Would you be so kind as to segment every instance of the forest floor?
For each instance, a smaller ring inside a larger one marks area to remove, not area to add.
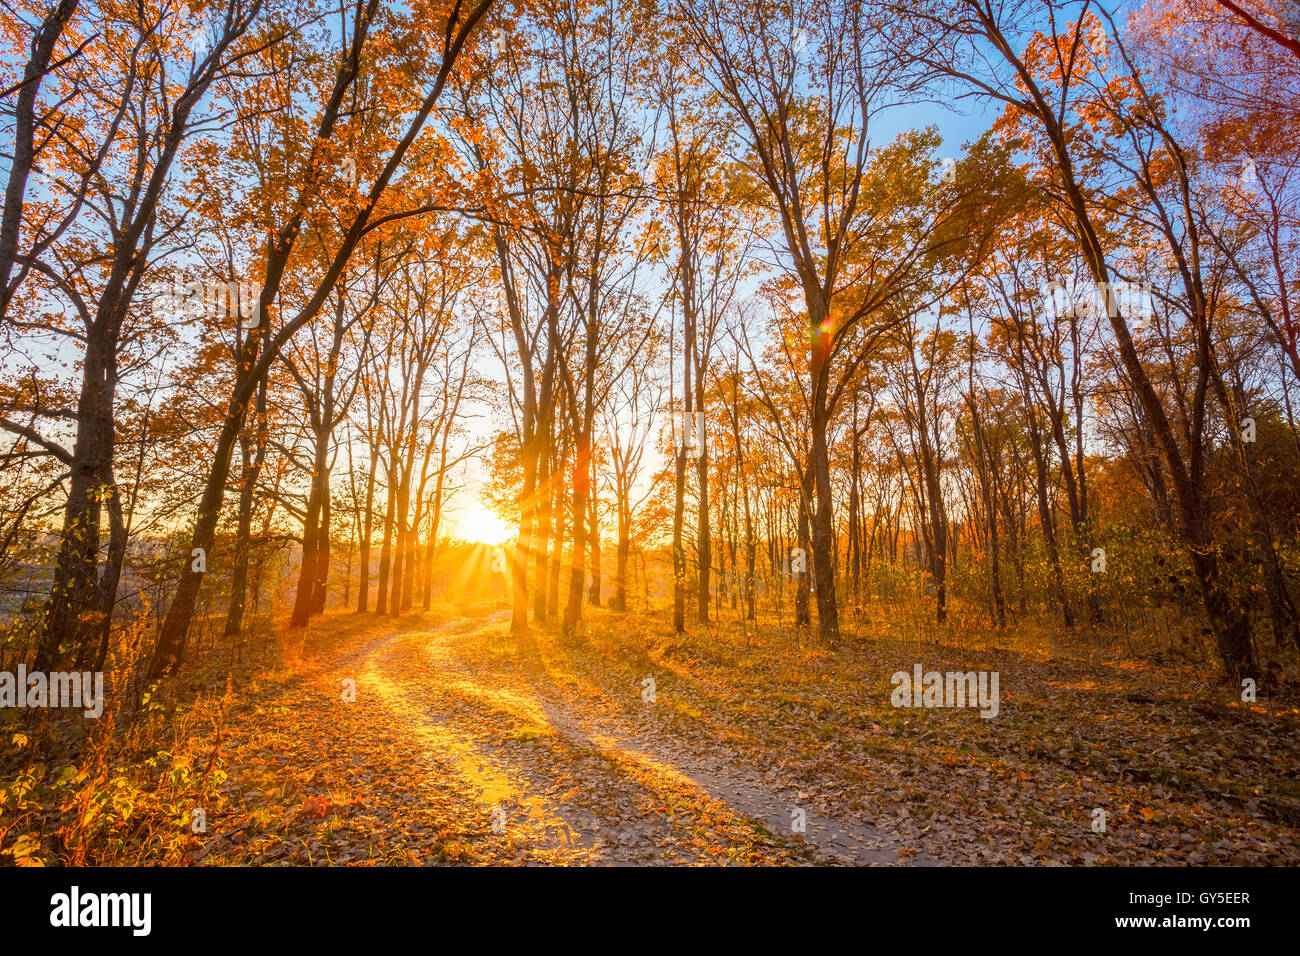
[[[994,636],[939,643],[881,626],[833,651],[788,628],[712,626],[675,636],[665,616],[590,611],[579,636],[565,639],[549,626],[512,636],[505,610],[449,607],[400,619],[337,613],[284,640],[285,665],[237,691],[214,752],[226,775],[206,812],[207,832],[192,835],[181,860],[209,864],[982,864],[1295,864],[1300,861],[1300,710],[1294,697],[1241,704],[1239,689],[1210,683],[1189,667],[1153,663],[1097,648],[1026,647]],[[927,670],[997,670],[1001,677],[999,715],[985,720],[976,709],[893,708],[890,675],[917,663]],[[1098,809],[1105,814],[1105,833],[1094,832]]]

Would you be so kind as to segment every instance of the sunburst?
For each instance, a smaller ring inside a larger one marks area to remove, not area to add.
[[[467,541],[496,545],[506,541],[511,535],[511,530],[496,512],[481,504],[476,504],[464,515],[459,520],[462,533]]]

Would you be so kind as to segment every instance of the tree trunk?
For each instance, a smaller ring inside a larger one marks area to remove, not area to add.
[[[312,612],[313,592],[317,576],[318,537],[322,502],[320,473],[323,468],[328,438],[324,430],[318,427],[315,439],[313,470],[304,520],[301,561],[290,625],[294,628],[306,627]]]
[[[373,515],[374,493],[376,481],[376,469],[379,456],[376,449],[372,445],[367,480],[366,501],[360,549],[359,589],[357,611],[362,614],[369,608],[370,553],[373,525]]]
[[[795,627],[807,627],[811,624],[810,608],[810,574],[806,566],[811,556],[815,565],[815,558],[811,554],[810,528],[811,524],[810,514],[813,479],[811,466],[805,470],[801,479],[798,512],[797,537],[801,560],[797,568],[792,557],[790,570],[795,579]]]
[[[382,615],[387,613],[391,555],[391,536],[395,503],[395,488],[389,474],[387,485],[385,513],[382,524],[380,561],[377,585],[377,596],[376,613]]]

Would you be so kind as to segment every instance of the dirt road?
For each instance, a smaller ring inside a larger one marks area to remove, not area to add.
[[[493,615],[363,637],[341,653],[325,653],[249,715],[249,735],[236,734],[228,755],[233,771],[226,785],[229,808],[216,814],[197,860],[212,862],[542,863],[616,865],[728,863],[889,865],[902,861],[887,835],[860,821],[827,819],[799,805],[800,793],[779,786],[764,768],[740,766],[717,746],[706,751],[653,728],[654,722],[612,712],[597,692],[538,669],[504,666],[489,637],[504,630],[504,617]],[[657,705],[648,686],[641,695],[648,713]]]

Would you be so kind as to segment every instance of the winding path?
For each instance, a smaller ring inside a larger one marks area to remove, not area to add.
[[[825,818],[801,809],[755,769],[722,769],[711,755],[690,752],[681,742],[637,732],[575,698],[560,695],[560,683],[493,667],[483,648],[483,631],[503,620],[499,614],[489,619],[460,619],[431,630],[399,630],[342,659],[334,670],[337,679],[355,672],[359,707],[378,706],[407,728],[427,756],[427,767],[451,771],[470,793],[493,829],[566,862],[614,865],[686,862],[826,863],[872,865],[900,863],[886,835],[862,823]],[[796,833],[795,816],[802,816],[803,832]]]

